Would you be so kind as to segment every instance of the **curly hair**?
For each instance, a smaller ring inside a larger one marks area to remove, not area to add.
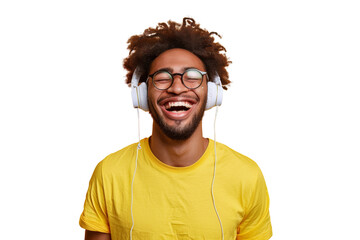
[[[154,59],[164,51],[175,48],[181,48],[189,51],[201,59],[204,64],[209,77],[212,81],[216,72],[219,74],[224,89],[227,89],[226,85],[230,83],[227,70],[225,68],[231,63],[225,55],[226,49],[214,39],[213,35],[217,35],[220,39],[221,37],[217,32],[209,32],[205,29],[200,28],[200,25],[196,23],[194,19],[190,18],[183,18],[183,22],[182,25],[170,20],[166,23],[159,23],[157,27],[144,30],[143,34],[130,37],[128,41],[129,56],[124,59],[123,66],[128,72],[126,76],[126,83],[130,86],[133,73],[138,66],[141,77],[140,78],[140,82],[146,81],[150,66]]]

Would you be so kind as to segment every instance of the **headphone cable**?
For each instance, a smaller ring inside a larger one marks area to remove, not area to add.
[[[218,110],[218,106],[216,106],[216,109],[214,123],[214,169],[212,182],[211,187],[211,192],[214,209],[218,219],[220,225],[221,231],[221,239],[224,240],[224,233],[222,223],[218,212],[216,207],[214,195],[213,189],[215,180],[216,170],[217,157],[216,146],[216,121]]]
[[[139,108],[135,108],[137,109],[138,128],[138,143],[136,151],[135,167],[134,170],[131,185],[131,213],[132,225],[130,231],[130,240],[132,240],[132,234],[134,226],[133,206],[133,189],[136,172],[138,163],[138,153],[141,148],[140,141],[141,141],[140,134],[140,117]],[[137,93],[138,102],[139,104],[139,98]]]

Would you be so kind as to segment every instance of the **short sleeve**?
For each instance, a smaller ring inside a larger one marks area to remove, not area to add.
[[[107,214],[106,208],[106,204],[104,192],[102,172],[102,162],[100,162],[95,169],[90,181],[84,205],[84,209],[81,215],[79,223],[81,227],[87,230],[101,232],[106,233],[110,233],[110,231]]]
[[[272,228],[270,219],[269,208],[269,197],[268,192],[264,178],[259,168],[256,174],[255,178],[250,185],[251,188],[249,192],[251,193],[249,197],[249,201],[246,208],[246,212],[244,217],[237,230],[237,240],[267,240],[271,238],[272,234]]]

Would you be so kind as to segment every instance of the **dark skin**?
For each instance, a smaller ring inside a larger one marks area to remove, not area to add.
[[[85,233],[85,240],[111,240],[111,235],[107,233],[103,233],[97,232],[86,230]]]
[[[205,103],[207,90],[207,86],[206,81],[203,81],[201,86],[196,89],[188,89],[182,84],[179,76],[176,76],[173,84],[168,90],[157,90],[150,81],[148,85],[148,92],[149,104],[152,112],[156,112],[159,118],[162,118],[167,125],[172,127],[185,128],[192,120],[195,114],[200,112],[201,105]],[[191,165],[199,159],[205,151],[208,144],[208,139],[203,138],[202,127],[202,122],[199,123],[194,132],[188,139],[182,140],[175,140],[167,137],[157,123],[154,120],[153,125],[152,135],[150,139],[150,147],[155,156],[161,161],[168,165],[178,167],[183,167]],[[186,50],[182,49],[170,49],[159,55],[152,63],[150,67],[150,74],[160,69],[171,69],[173,73],[182,73],[186,67],[192,67],[206,72],[203,62],[197,56]],[[198,100],[192,105],[191,113],[185,115],[181,113],[171,115],[167,115],[161,105],[156,101],[159,99],[173,98],[175,102],[185,100],[184,95]]]

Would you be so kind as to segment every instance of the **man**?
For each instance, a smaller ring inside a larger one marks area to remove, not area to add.
[[[147,101],[142,108],[149,111],[153,119],[153,128],[151,136],[110,155],[98,164],[90,181],[83,212],[80,219],[80,226],[86,229],[85,240],[160,239],[215,239],[268,240],[272,235],[269,211],[269,200],[266,185],[262,174],[255,162],[220,143],[204,138],[202,134],[202,119],[205,109],[209,108],[209,95],[215,95],[215,105],[218,105],[220,88],[210,94],[210,85],[220,77],[223,88],[229,83],[226,67],[230,63],[222,52],[225,48],[214,41],[213,34],[199,27],[192,18],[184,18],[183,23],[179,24],[171,21],[159,24],[157,28],[148,28],[142,35],[130,37],[129,42],[130,55],[124,61],[124,67],[128,70],[127,83],[131,84],[131,79],[137,78],[141,82],[146,82]],[[221,84],[218,79],[217,88]]]

